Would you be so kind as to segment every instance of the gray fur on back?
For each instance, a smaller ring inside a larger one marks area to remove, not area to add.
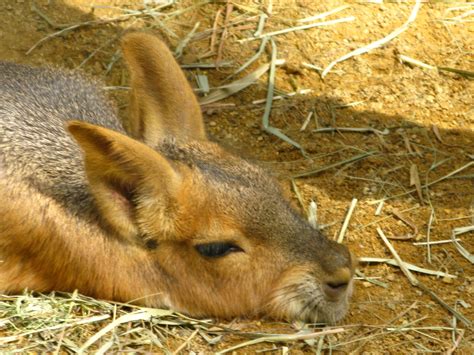
[[[124,131],[113,106],[100,90],[97,83],[73,72],[47,68],[36,68],[0,61],[0,175],[24,181],[46,194],[60,201],[73,212],[88,211],[93,204],[90,195],[87,190],[81,149],[65,129],[65,122],[69,120],[81,120],[116,130],[120,132]]]

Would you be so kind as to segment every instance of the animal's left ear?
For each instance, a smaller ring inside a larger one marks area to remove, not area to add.
[[[144,33],[131,33],[124,36],[121,45],[125,61],[130,72],[131,80],[131,100],[128,121],[125,122],[126,129],[131,136],[152,146],[165,137],[170,136],[182,141],[193,140],[205,140],[206,136],[200,107],[192,89],[179,65],[166,45],[155,36]]]

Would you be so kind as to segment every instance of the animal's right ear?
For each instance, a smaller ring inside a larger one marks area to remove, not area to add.
[[[156,211],[156,216],[164,221],[163,225],[174,225],[170,222],[176,218],[169,209],[180,190],[182,177],[171,165],[169,161],[159,153],[146,145],[124,135],[106,128],[79,121],[69,121],[67,128],[84,152],[85,171],[89,182],[89,187],[98,207],[101,217],[124,238],[133,241],[142,233],[137,218],[137,206],[146,205],[153,201]]]
[[[180,67],[166,45],[155,36],[144,33],[131,33],[124,36],[121,43],[123,54],[131,76],[131,100],[128,120],[124,123],[128,132],[131,136],[144,142],[149,145],[153,145],[166,136],[172,136],[179,140],[205,140],[206,136],[200,107],[192,89]]]

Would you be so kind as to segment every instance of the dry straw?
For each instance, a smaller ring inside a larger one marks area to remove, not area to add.
[[[395,38],[402,33],[408,29],[409,25],[415,21],[416,17],[421,6],[421,0],[417,0],[408,19],[403,25],[395,30],[385,37],[370,44],[364,47],[356,49],[337,59],[330,63],[323,71],[321,75],[324,78],[335,65],[350,58],[370,51],[371,50],[378,48],[384,45]]]
[[[174,354],[203,349],[223,353],[238,351],[249,353],[267,343],[272,346],[261,351],[286,353],[308,349],[317,353],[351,349],[356,353],[363,350],[368,342],[387,338],[392,335],[402,339],[409,333],[418,339],[414,346],[419,351],[432,351],[431,344],[442,344],[449,354],[459,349],[465,339],[465,331],[453,322],[452,326],[437,326],[424,316],[413,319],[407,316],[421,304],[414,301],[390,320],[384,320],[379,324],[357,324],[336,328],[319,328],[314,325],[299,324],[296,331],[292,325],[276,323],[271,325],[283,331],[271,333],[245,331],[240,324],[225,324],[212,320],[198,320],[169,310],[153,309],[97,300],[76,294],[44,295],[27,293],[17,296],[4,296],[0,298],[0,330],[0,351],[68,353],[160,352]],[[263,75],[268,74],[266,98],[257,102],[265,104],[262,122],[265,131],[274,135],[305,153],[304,147],[278,128],[270,124],[275,99],[289,100],[293,97],[275,87],[278,73],[277,67],[285,62],[278,58],[276,39],[291,33],[347,23],[356,20],[354,16],[325,20],[334,15],[361,5],[340,6],[322,13],[292,20],[293,27],[286,27],[289,20],[276,17],[272,1],[248,5],[230,1],[223,3],[208,1],[193,2],[187,7],[180,2],[168,1],[138,9],[110,7],[120,12],[117,16],[70,24],[57,24],[33,3],[32,10],[55,30],[41,39],[28,50],[27,55],[49,40],[82,29],[146,19],[149,29],[158,29],[178,43],[175,53],[179,58],[194,42],[209,40],[209,49],[205,58],[218,56],[219,60],[186,64],[182,68],[225,69],[226,77],[219,87],[200,84],[209,93],[199,100],[205,106],[236,107],[231,103],[217,103],[261,81]],[[295,175],[291,181],[296,197],[302,208],[306,209],[312,227],[321,229],[325,226],[318,225],[317,205],[306,196],[298,188],[296,178],[311,177],[317,174],[345,168],[370,157],[392,164],[384,152],[384,140],[392,138],[392,130],[367,127],[321,127],[317,124],[313,131],[308,129],[312,117],[318,117],[314,109],[306,115],[300,130],[307,134],[331,133],[370,134],[380,142],[381,149],[361,151],[357,148],[345,146],[341,149],[312,156],[294,162],[298,167],[303,163],[310,165],[308,169]],[[380,199],[371,202],[378,205],[374,214],[379,217],[365,225],[359,225],[350,218],[356,207],[357,198],[352,200],[336,240],[342,241],[350,224],[352,230],[366,233],[368,227],[392,219],[390,201],[415,193],[422,204],[429,194],[428,188],[440,182],[456,177],[474,165],[471,161],[434,180],[421,182],[423,176],[422,165],[397,163],[387,174],[392,174],[410,165],[412,188],[407,188],[397,181],[375,180],[365,176],[344,175],[345,177],[378,184],[383,187]],[[469,326],[471,321],[417,279],[415,273],[434,279],[454,280],[458,276],[451,270],[437,270],[435,265],[425,268],[405,261],[395,247],[403,241],[392,243],[379,227],[377,234],[394,258],[363,257],[359,260],[364,264],[387,264],[401,269],[411,283],[427,294],[457,319]],[[462,256],[473,264],[473,255],[461,243],[474,229],[472,225],[453,229],[451,240],[432,240],[431,229],[444,220],[472,219],[471,215],[445,219],[437,218],[431,205],[426,241],[409,244],[431,247],[453,244]],[[383,46],[404,32],[415,22],[422,1],[417,0],[407,20],[402,26],[383,38],[334,60],[324,69],[302,62],[300,67],[318,70],[324,78],[340,62]],[[209,4],[213,9],[221,5],[210,28],[197,33],[199,23],[189,24],[182,39],[175,32],[178,19]],[[233,71],[233,62],[226,60],[224,44],[234,38],[241,43],[261,41],[249,58],[243,58],[243,63]],[[457,74],[460,80],[473,77],[472,71],[432,64],[402,54],[398,56],[401,63],[430,71]],[[472,21],[473,4],[467,4],[449,8],[442,20],[447,26],[466,25]],[[391,284],[381,276],[371,275],[373,268],[362,271],[357,270],[357,277],[390,291]],[[93,50],[79,66],[84,67],[99,53],[116,42],[118,35],[112,37]],[[418,156],[417,147],[406,135],[402,138],[410,154],[406,154],[407,160]],[[341,156],[339,160],[327,165],[316,165],[313,159]],[[416,204],[399,212],[419,213],[429,206]],[[441,167],[453,157],[442,155],[429,170]],[[433,125],[432,132],[443,146],[460,147],[446,144],[437,127]],[[367,100],[358,100],[335,108],[351,108],[364,104]],[[439,332],[450,332],[452,339],[448,344],[438,336]],[[117,50],[107,66],[109,72],[120,56]],[[229,10],[235,9],[240,14],[236,20],[229,19]],[[347,157],[347,150],[357,150],[357,155]],[[129,90],[124,85],[108,89]],[[358,204],[358,211],[363,211],[363,200]],[[276,30],[267,30],[270,21]],[[340,219],[327,225],[340,225]],[[417,230],[408,224],[413,230],[412,236],[417,235]],[[271,55],[269,59],[264,56],[267,49]],[[225,15],[224,24],[219,20]],[[304,183],[312,184],[310,178]]]

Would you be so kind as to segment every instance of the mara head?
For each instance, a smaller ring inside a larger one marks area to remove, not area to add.
[[[133,33],[123,37],[122,48],[131,76],[132,91],[129,115],[125,124],[128,136],[105,128],[78,121],[69,122],[68,129],[84,151],[85,168],[90,188],[104,224],[123,244],[141,248],[146,255],[142,268],[149,296],[144,294],[141,302],[153,306],[165,306],[195,316],[233,317],[238,316],[267,316],[280,319],[335,323],[345,315],[352,290],[354,260],[346,247],[328,239],[308,224],[290,205],[283,195],[277,182],[261,169],[234,155],[207,139],[199,105],[184,75],[166,46],[153,35]]]

